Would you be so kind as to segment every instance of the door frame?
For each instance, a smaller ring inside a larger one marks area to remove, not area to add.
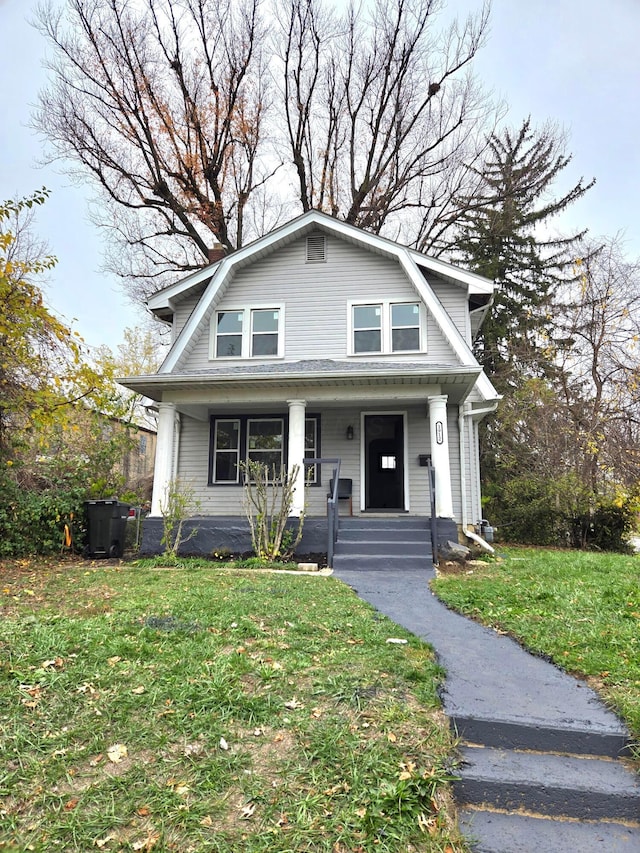
[[[367,479],[367,463],[365,425],[365,417],[370,416],[401,416],[402,420],[403,468],[402,472],[403,478],[404,506],[404,512],[410,512],[408,465],[408,421],[407,410],[363,410],[360,414],[360,509],[363,513],[366,509]]]

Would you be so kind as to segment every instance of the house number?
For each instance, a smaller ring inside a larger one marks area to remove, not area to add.
[[[443,433],[443,425],[442,421],[437,421],[435,426],[436,428],[436,442],[438,445],[442,445],[444,440]]]

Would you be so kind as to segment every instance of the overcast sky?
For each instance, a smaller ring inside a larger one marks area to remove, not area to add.
[[[510,104],[509,120],[516,126],[529,114],[536,124],[552,118],[567,130],[573,161],[565,171],[565,180],[572,185],[581,177],[598,179],[595,187],[571,209],[562,229],[589,228],[594,236],[624,233],[629,256],[640,257],[640,219],[638,199],[640,192],[640,0],[493,0],[491,33],[475,67],[482,82]],[[53,191],[50,199],[38,213],[36,230],[59,260],[47,289],[48,304],[73,324],[91,346],[106,344],[113,347],[122,341],[122,329],[138,324],[142,310],[129,305],[116,280],[100,273],[102,246],[100,233],[88,221],[84,192],[51,167],[37,168],[41,144],[26,125],[39,88],[47,81],[41,65],[45,44],[26,21],[36,4],[33,0],[0,0],[0,198],[23,197],[44,185]],[[478,8],[480,0],[448,0],[447,10],[465,12]]]

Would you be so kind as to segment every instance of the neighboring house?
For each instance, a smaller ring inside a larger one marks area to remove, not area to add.
[[[131,445],[124,455],[120,468],[128,488],[140,492],[142,496],[151,498],[157,438],[155,429],[147,426],[137,425],[138,426],[125,425],[131,437]]]
[[[499,397],[472,353],[472,342],[490,305],[494,288],[490,281],[313,210],[155,294],[148,302],[149,310],[172,327],[172,348],[157,374],[121,379],[123,385],[158,402],[158,435],[151,519],[159,517],[167,485],[176,478],[190,485],[199,501],[201,550],[216,547],[215,531],[244,518],[241,461],[249,458],[291,468],[305,457],[340,458],[340,477],[351,479],[353,513],[399,513],[429,517],[430,489],[423,456],[430,454],[435,471],[437,515],[470,530],[481,517],[477,426],[481,419],[496,408]],[[325,524],[331,467],[317,465],[307,488],[301,468],[294,498],[293,516],[304,512],[319,530]]]

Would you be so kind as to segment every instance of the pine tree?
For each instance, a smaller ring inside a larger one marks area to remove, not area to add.
[[[555,237],[548,234],[551,220],[584,195],[594,182],[585,184],[582,178],[566,194],[553,197],[553,185],[572,159],[565,152],[565,139],[552,123],[536,130],[527,118],[516,132],[509,128],[492,135],[488,144],[488,154],[482,170],[477,172],[481,187],[477,194],[463,202],[468,211],[462,221],[456,245],[456,259],[474,271],[495,281],[498,287],[491,313],[486,319],[476,343],[476,355],[498,388],[503,392],[518,382],[517,376],[543,376],[550,366],[546,331],[549,325],[551,300],[556,287],[570,273],[577,247],[585,232],[568,237]]]

